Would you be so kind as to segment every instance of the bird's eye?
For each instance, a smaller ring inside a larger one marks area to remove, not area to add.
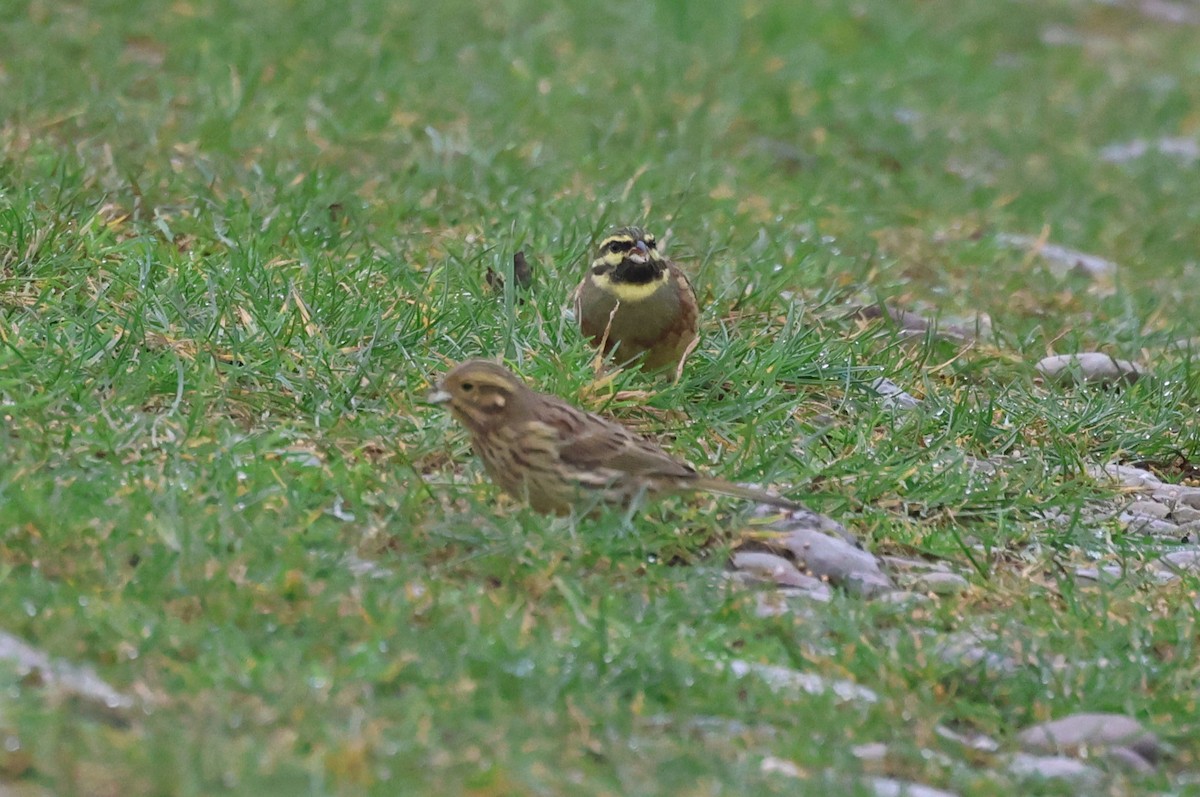
[[[462,392],[471,392],[474,388],[474,384],[470,382],[464,382],[461,386]]]
[[[609,250],[615,253],[620,253],[629,252],[634,246],[633,242],[625,240],[611,241],[608,247]]]
[[[644,239],[644,242],[649,249],[656,249],[656,243],[655,239],[647,237],[649,238]]]

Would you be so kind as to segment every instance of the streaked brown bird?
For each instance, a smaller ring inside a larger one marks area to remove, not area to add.
[[[698,302],[693,288],[685,273],[674,263],[660,253],[655,236],[637,227],[626,227],[616,231],[601,242],[587,273],[574,293],[575,316],[584,335],[607,356],[615,350],[616,361],[624,364],[639,361],[644,369],[671,369],[678,378],[686,359],[698,341]]]
[[[803,505],[760,490],[701,475],[694,468],[671,457],[662,448],[613,421],[579,409],[558,398],[531,390],[510,370],[489,361],[473,360],[454,366],[428,396],[432,403],[447,403],[453,416],[467,429],[474,449],[494,483],[542,513],[567,514],[574,508],[589,509],[598,502],[628,506],[648,497],[686,491],[704,491],[742,498],[790,510],[804,510]]]

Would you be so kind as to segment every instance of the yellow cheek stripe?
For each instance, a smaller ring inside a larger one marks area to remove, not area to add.
[[[655,280],[644,284],[624,283],[614,283],[609,274],[593,274],[591,278],[593,283],[596,287],[623,302],[637,302],[648,298],[669,282],[670,271],[665,269]]]
[[[624,255],[619,253],[611,252],[607,252],[595,259],[592,263],[592,267],[603,266],[616,267],[623,261]]]

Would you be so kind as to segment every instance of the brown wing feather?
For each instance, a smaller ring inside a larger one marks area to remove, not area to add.
[[[565,404],[554,407],[555,424],[565,431],[558,458],[566,464],[583,469],[604,469],[639,476],[674,478],[691,478],[696,476],[694,469],[676,460],[652,442],[634,434],[624,427],[593,414],[584,412]]]
[[[691,478],[696,476],[696,472],[688,466],[677,461],[652,443],[631,435],[622,440],[615,440],[611,434],[598,431],[576,439],[565,446],[561,455],[564,460],[580,464],[586,462],[595,467],[602,467],[634,476],[672,478]],[[608,452],[594,461],[591,457],[602,448]],[[603,444],[597,444],[603,438]]]

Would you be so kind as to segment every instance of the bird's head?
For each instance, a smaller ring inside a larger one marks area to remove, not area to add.
[[[627,227],[618,230],[605,238],[600,244],[591,265],[592,273],[598,276],[605,276],[614,283],[644,284],[660,279],[666,268],[666,260],[658,250],[655,235],[637,227]]]
[[[448,372],[428,396],[430,403],[448,404],[453,415],[470,430],[475,431],[520,415],[527,404],[531,392],[517,376],[499,364],[484,360],[470,360],[457,365]]]

